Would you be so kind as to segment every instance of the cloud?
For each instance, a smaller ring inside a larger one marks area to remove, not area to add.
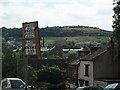
[[[19,27],[23,26],[21,24],[22,22],[31,21],[39,21],[39,26],[41,27],[50,26],[69,25],[90,25],[99,27],[105,29],[111,29],[112,15],[112,1],[106,0],[33,0],[29,0],[29,2],[26,0],[8,0],[4,1],[2,0],[0,3],[0,13],[1,11],[0,18],[0,24],[2,28],[2,26],[11,27]],[[11,23],[8,23],[9,22]]]

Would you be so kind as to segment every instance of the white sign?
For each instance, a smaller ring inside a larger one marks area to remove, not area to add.
[[[35,55],[36,53],[36,48],[34,40],[26,40],[26,55]]]
[[[22,43],[23,51],[23,55],[40,55],[40,46],[39,37],[39,33],[38,22],[37,21],[35,22],[27,22],[23,23],[23,27],[22,38]]]
[[[33,38],[35,37],[34,33],[35,29],[35,26],[32,26],[35,24],[26,24],[25,33],[25,37],[26,39]]]

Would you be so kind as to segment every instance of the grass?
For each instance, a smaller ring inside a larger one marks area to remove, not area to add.
[[[90,31],[88,30],[93,31],[99,31],[99,29],[93,28],[64,28],[64,30],[83,30]]]
[[[93,37],[88,36],[90,37],[86,36],[81,36],[79,37],[45,37],[45,44],[47,44],[51,43],[55,41],[62,40],[72,41],[77,42],[94,42],[100,40],[109,40],[109,37],[99,37],[101,36],[97,37],[99,36],[95,37],[91,36]]]

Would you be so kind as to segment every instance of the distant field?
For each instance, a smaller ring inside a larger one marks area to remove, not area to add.
[[[86,41],[92,42],[100,40],[109,40],[109,37],[97,37],[99,36],[95,37],[92,37],[88,36],[90,37],[86,36],[82,36],[78,37],[45,37],[45,44],[47,44],[51,43],[55,41],[62,40],[72,41],[77,42],[88,42]]]
[[[100,29],[94,28],[65,28],[62,30],[83,30],[90,31],[88,30],[93,31],[100,31]]]

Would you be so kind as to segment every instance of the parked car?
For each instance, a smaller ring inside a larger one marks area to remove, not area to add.
[[[34,87],[33,89],[31,85],[27,85],[26,87],[26,83],[21,79],[17,78],[4,78],[6,79],[2,79],[1,82],[0,86],[0,90],[26,90],[27,87],[27,90],[39,90],[41,89]]]
[[[106,90],[120,90],[120,83],[113,83],[108,85],[103,89]]]
[[[22,79],[16,78],[6,78],[1,80],[0,90],[5,90],[10,89],[14,90],[18,89],[25,90],[24,87],[25,87],[25,83]]]
[[[79,87],[75,90],[103,90],[103,88],[98,86],[81,86],[83,87]]]

